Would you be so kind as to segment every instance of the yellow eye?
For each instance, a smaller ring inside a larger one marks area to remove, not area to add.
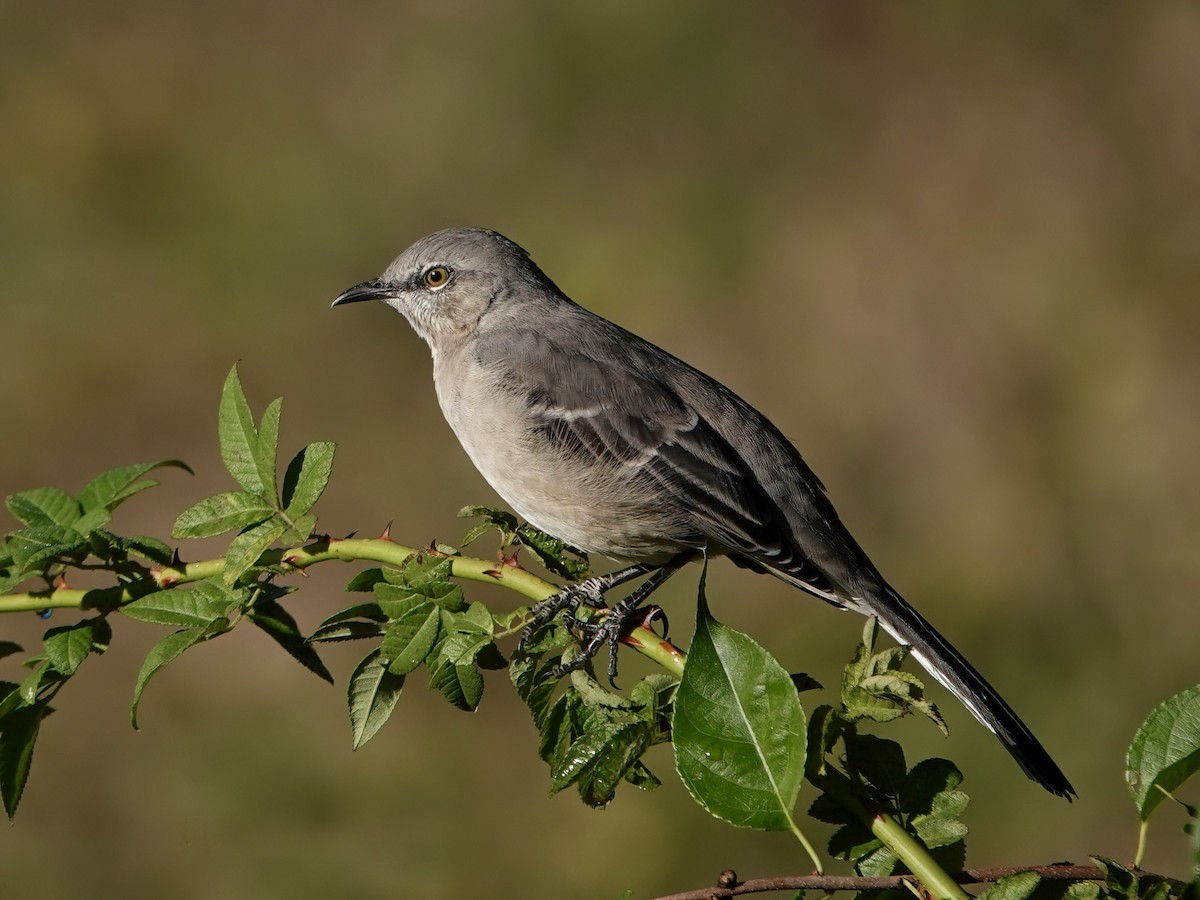
[[[445,266],[434,266],[427,270],[424,275],[424,282],[429,288],[436,289],[445,285],[448,281],[450,277],[450,272]]]

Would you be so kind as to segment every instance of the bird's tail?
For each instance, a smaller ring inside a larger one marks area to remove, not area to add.
[[[881,626],[898,641],[911,647],[913,656],[944,686],[953,693],[982,724],[995,734],[1027,775],[1051,792],[1070,800],[1075,794],[1073,787],[1045,749],[1011,707],[970,663],[926,620],[895,591],[884,586],[878,598],[862,598],[859,610],[876,616]]]
[[[1070,800],[1076,795],[1075,790],[1049,754],[1011,707],[971,664],[922,616],[897,593],[885,584],[847,603],[843,597],[817,590],[803,579],[779,570],[771,570],[777,575],[808,592],[877,618],[881,626],[898,641],[911,647],[913,656],[944,686],[990,731],[995,734],[1027,775],[1052,793]]]

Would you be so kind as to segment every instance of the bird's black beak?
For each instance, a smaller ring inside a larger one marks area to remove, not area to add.
[[[354,286],[340,294],[332,303],[332,307],[349,303],[372,300],[383,300],[393,295],[393,290],[381,280],[377,278]]]

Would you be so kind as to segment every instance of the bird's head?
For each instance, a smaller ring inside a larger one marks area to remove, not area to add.
[[[480,228],[451,228],[421,238],[397,257],[380,277],[358,284],[339,295],[332,306],[367,300],[380,300],[404,315],[414,329],[435,351],[467,338],[478,326],[479,321],[495,303],[508,301],[524,295],[522,287],[546,288],[550,283],[520,246],[496,232]]]

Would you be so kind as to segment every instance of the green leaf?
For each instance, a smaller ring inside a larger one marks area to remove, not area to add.
[[[376,584],[386,583],[381,567],[375,567],[360,571],[353,576],[344,589],[348,592],[372,592]]]
[[[888,648],[878,653],[873,652],[877,624],[875,618],[869,618],[865,624],[862,642],[857,649],[854,657],[844,670],[842,690],[843,717],[852,722],[864,719],[881,723],[888,722],[910,713],[918,713],[928,717],[945,734],[948,729],[936,706],[925,698],[923,684],[915,675],[898,669],[909,652],[909,648],[902,646]]]
[[[85,620],[75,624],[51,629],[46,632],[44,639],[44,651],[47,659],[58,672],[64,676],[71,676],[92,651],[93,641],[93,620]]]
[[[414,554],[399,569],[385,568],[382,573],[386,581],[375,585],[374,592],[380,607],[390,618],[400,618],[410,610],[428,601],[432,601],[442,608],[452,612],[460,612],[467,607],[461,586],[450,582],[452,562],[448,559]]]
[[[1025,900],[1031,896],[1037,888],[1042,879],[1036,872],[1019,872],[1004,876],[992,884],[979,896],[979,900]]]
[[[29,527],[54,526],[71,527],[81,516],[80,504],[74,497],[56,488],[38,488],[17,493],[6,498],[6,505],[11,514],[25,525]]]
[[[285,475],[283,489],[283,503],[289,516],[300,516],[308,513],[316,503],[324,491],[330,477],[336,448],[333,442],[316,442],[310,444],[298,453],[289,465]]]
[[[507,546],[515,542],[518,528],[518,520],[510,513],[491,507],[473,505],[462,508],[458,513],[458,517],[465,518],[482,517],[484,521],[472,527],[463,538],[461,544],[465,547],[487,531],[494,528],[500,533],[502,545]]]
[[[349,714],[352,732],[352,749],[357,750],[373,737],[392,714],[405,682],[405,676],[389,672],[386,660],[382,658],[378,650],[374,650],[362,660],[351,675],[347,689]]]
[[[0,789],[6,814],[10,820],[14,817],[25,787],[41,722],[48,709],[44,702],[11,712],[0,721]]]
[[[349,620],[333,624],[319,627],[306,639],[310,643],[318,643],[335,642],[364,639],[371,639],[381,637],[387,632],[379,623],[372,621],[367,622],[354,620]]]
[[[1131,796],[1140,819],[1146,821],[1166,795],[1174,791],[1200,768],[1200,685],[1196,685],[1168,699],[1154,709],[1136,733],[1127,753],[1126,776]]]
[[[552,769],[551,793],[555,793],[572,784],[576,784],[585,803],[593,807],[602,806],[611,800],[618,785],[629,769],[649,746],[649,732],[646,723],[638,721],[604,723],[601,727],[591,729],[571,744],[560,765]]]
[[[672,729],[677,769],[687,789],[702,806],[718,818],[738,826],[772,830],[794,830],[792,814],[804,772],[806,741],[805,717],[789,675],[775,659],[749,637],[717,622],[708,611],[701,575],[696,631],[675,700]]]
[[[260,438],[241,384],[236,363],[225,380],[219,407],[219,426],[220,448],[222,459],[232,477],[243,489],[270,503],[275,503],[274,456],[268,461],[260,451]],[[264,426],[278,429],[279,401],[275,401],[264,416]],[[272,418],[271,407],[275,410]]]
[[[463,664],[454,664],[447,663],[430,668],[430,685],[437,690],[453,705],[466,711],[474,711],[478,706],[482,696],[484,685],[483,677],[473,663]]]
[[[86,552],[88,545],[86,539],[73,529],[56,525],[50,526],[37,526],[9,533],[7,543],[8,549],[12,554],[15,566],[19,572],[37,572],[48,563],[59,558],[70,558],[82,551]]]
[[[138,675],[130,709],[131,724],[135,730],[139,728],[137,721],[137,714],[143,692],[148,682],[152,677],[194,645],[210,636],[207,628],[193,627],[174,632],[157,642],[147,656]]]
[[[245,592],[233,591],[215,579],[205,579],[190,587],[175,587],[154,592],[120,607],[120,612],[124,615],[137,620],[164,625],[180,627],[205,627],[219,620],[224,620],[246,597]]]
[[[232,585],[244,574],[256,564],[259,558],[287,529],[286,524],[276,519],[271,519],[244,531],[235,538],[226,552],[223,576],[226,584]]]
[[[259,598],[248,614],[251,621],[265,632],[300,664],[330,684],[334,682],[333,677],[315,650],[305,640],[294,618],[275,599]]]
[[[521,545],[528,547],[538,558],[548,571],[572,581],[578,581],[588,573],[589,565],[587,555],[563,541],[524,523],[517,530],[517,537]]]
[[[307,640],[311,643],[347,640],[382,636],[386,630],[379,624],[387,619],[375,603],[362,603],[346,608],[326,618]]]
[[[23,702],[28,705],[34,704],[43,688],[60,680],[50,662],[43,657],[36,657],[32,660],[28,660],[27,664],[37,661],[30,672],[17,688]]]
[[[113,468],[97,476],[85,486],[80,496],[80,503],[85,513],[93,513],[99,511],[110,512],[126,500],[143,490],[156,486],[154,481],[139,481],[146,473],[159,468],[172,467],[182,469],[190,474],[194,474],[188,464],[176,459],[167,459],[154,462],[137,464]]]
[[[389,663],[388,669],[392,674],[403,675],[412,671],[425,661],[433,649],[439,635],[441,618],[440,611],[434,604],[426,602],[412,609],[390,626],[381,643],[380,652]]]
[[[101,528],[95,528],[87,536],[93,553],[99,557],[110,560],[114,557],[131,553],[164,566],[171,565],[173,561],[173,551],[171,547],[153,537],[141,536],[127,537],[118,535]]]
[[[267,494],[275,503],[277,478],[276,471],[279,430],[281,414],[282,398],[277,398],[269,404],[264,412],[258,432],[258,438],[255,448],[255,461],[262,480],[267,490]]]
[[[875,787],[878,792],[888,797],[898,797],[906,782],[907,768],[902,747],[898,743],[869,734],[847,733],[844,738],[848,774],[857,775]]]
[[[274,515],[275,510],[256,495],[243,491],[222,493],[203,499],[187,509],[178,516],[172,529],[172,537],[179,539],[208,537],[258,524]]]

